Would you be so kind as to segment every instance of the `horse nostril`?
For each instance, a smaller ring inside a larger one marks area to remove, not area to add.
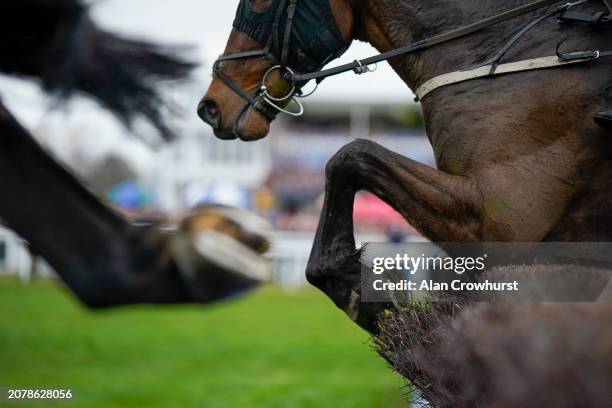
[[[216,103],[210,100],[206,100],[204,104],[204,108],[209,116],[212,118],[216,118],[219,113],[219,109]]]
[[[219,122],[220,110],[217,104],[213,100],[209,99],[205,99],[200,102],[198,109],[198,114],[202,120],[210,125],[214,128],[218,128]]]

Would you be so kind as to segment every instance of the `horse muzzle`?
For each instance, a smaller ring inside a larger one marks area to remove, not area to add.
[[[225,129],[221,129],[220,125],[221,121],[221,112],[219,106],[211,99],[205,97],[200,102],[197,109],[197,113],[200,118],[213,129],[213,131],[216,137],[223,140],[234,140],[238,138],[233,128]]]
[[[204,97],[198,105],[197,112],[198,116],[206,123],[211,126],[214,130],[218,129],[220,125],[220,121],[221,113],[219,107],[216,102],[211,99]]]

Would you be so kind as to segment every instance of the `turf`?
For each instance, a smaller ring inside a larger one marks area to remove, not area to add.
[[[61,407],[272,407],[287,408],[310,407],[356,408],[361,407],[406,407],[402,382],[373,351],[367,335],[356,327],[321,294],[312,288],[289,295],[275,287],[268,287],[250,296],[211,307],[193,306],[142,306],[95,313],[85,309],[57,284],[44,280],[24,287],[9,278],[0,282],[0,387],[71,388],[76,396],[73,401],[52,404]],[[49,402],[42,404],[19,402],[18,407],[50,406]]]

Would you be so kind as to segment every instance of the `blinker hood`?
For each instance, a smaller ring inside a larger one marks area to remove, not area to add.
[[[342,55],[348,47],[343,38],[332,12],[329,0],[303,0],[297,2],[289,45],[288,65],[292,68],[304,72],[312,72],[320,70],[323,66]],[[279,59],[287,18],[287,10],[279,10],[286,2],[282,0],[274,0],[266,10],[261,12],[254,11],[249,0],[241,0],[233,26],[258,42],[262,47],[269,46],[272,53]]]

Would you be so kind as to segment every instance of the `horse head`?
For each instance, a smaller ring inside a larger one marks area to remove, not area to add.
[[[301,94],[302,83],[291,83],[290,74],[316,71],[332,60],[338,58],[350,45],[354,31],[354,14],[352,0],[316,0],[307,2],[292,0],[240,0],[233,27],[223,55],[215,62],[213,70],[214,78],[206,94],[198,105],[198,115],[213,128],[216,136],[222,139],[240,139],[249,141],[261,139],[269,133],[271,123],[279,112],[285,112],[293,98]]]

